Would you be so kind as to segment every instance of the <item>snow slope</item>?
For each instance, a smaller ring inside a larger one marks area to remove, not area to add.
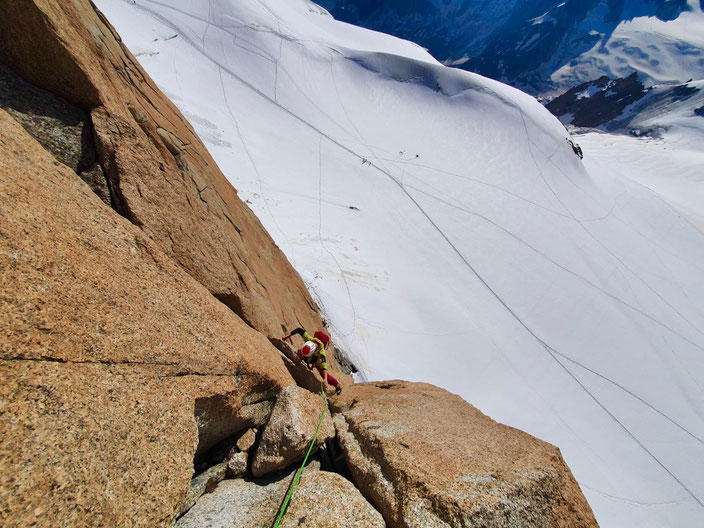
[[[637,182],[651,191],[674,209],[680,215],[704,234],[704,150],[701,146],[704,142],[704,118],[698,117],[702,122],[700,128],[691,128],[693,119],[683,118],[675,113],[666,116],[674,123],[662,139],[641,138],[596,132],[581,134],[575,137],[587,154],[585,163],[591,172],[614,173]],[[683,122],[687,126],[679,126],[677,122]]]
[[[248,202],[307,283],[333,326],[333,339],[357,358],[368,378],[400,378],[432,382],[457,393],[495,419],[527,431],[560,447],[603,527],[700,526],[704,520],[704,235],[657,195],[604,162],[586,166],[571,152],[563,126],[532,98],[516,90],[470,73],[443,67],[415,44],[334,21],[325,11],[307,0],[136,0],[96,0],[157,83],[183,110],[243,199]]]

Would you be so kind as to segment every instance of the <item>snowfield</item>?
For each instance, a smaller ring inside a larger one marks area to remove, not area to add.
[[[680,180],[653,183],[643,171],[657,164],[678,163],[651,149],[642,157],[638,145],[653,146],[640,140],[590,134],[576,139],[586,149],[584,164],[571,151],[564,126],[529,95],[480,76],[442,66],[416,44],[334,21],[323,9],[306,0],[99,0],[95,1],[157,83],[190,120],[243,200],[247,201],[307,283],[331,325],[334,340],[354,357],[368,379],[400,378],[434,383],[458,394],[495,419],[558,445],[604,528],[704,526],[704,238],[702,220],[700,153],[690,145],[692,173],[667,172]]]

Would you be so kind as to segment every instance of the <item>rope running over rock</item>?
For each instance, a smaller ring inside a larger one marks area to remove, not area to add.
[[[324,408],[319,421],[317,429],[306,454],[300,467],[297,471],[293,481],[283,502],[280,508],[277,519],[273,525],[273,528],[278,528],[286,512],[292,496],[299,481],[303,469],[311,453],[321,428],[328,406],[324,391],[322,381],[321,384],[321,396],[324,402]]]

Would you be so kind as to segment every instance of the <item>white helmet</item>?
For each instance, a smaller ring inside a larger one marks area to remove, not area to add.
[[[305,358],[309,358],[316,350],[318,346],[315,342],[311,341],[307,341],[303,346],[300,351],[302,356]]]

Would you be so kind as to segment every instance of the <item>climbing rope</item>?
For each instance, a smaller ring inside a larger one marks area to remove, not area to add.
[[[280,508],[278,516],[272,528],[278,528],[285,514],[294,491],[299,481],[303,469],[307,461],[316,441],[328,408],[327,399],[326,400],[322,381],[321,383],[321,396],[324,402],[324,407],[317,429],[306,454],[300,467],[297,471],[294,479]]]

